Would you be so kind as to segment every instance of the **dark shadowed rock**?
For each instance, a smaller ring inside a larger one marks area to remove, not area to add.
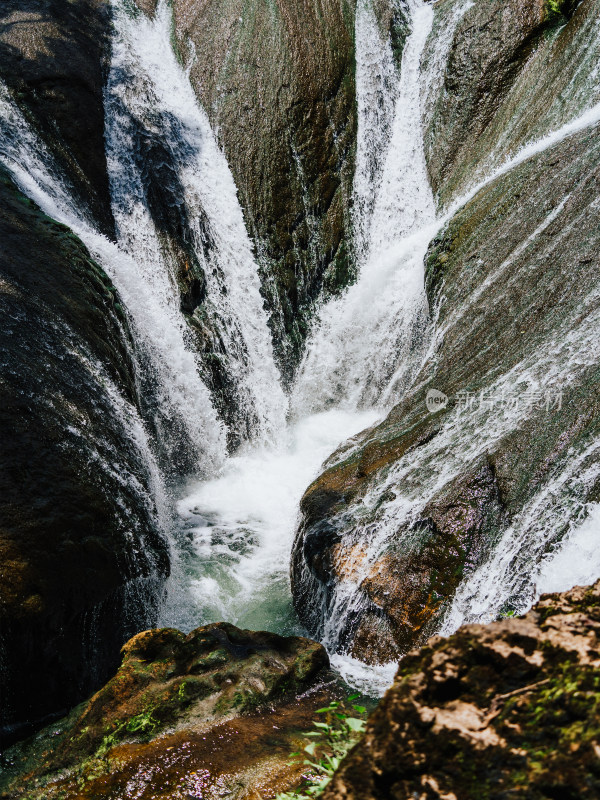
[[[448,639],[433,638],[423,649],[409,653],[402,661],[394,684],[368,721],[366,735],[345,760],[323,795],[326,800],[499,800],[506,798],[591,800],[600,794],[600,656],[600,582],[590,588],[577,588],[563,595],[545,595],[526,617],[503,620],[487,626],[467,625]]]
[[[211,797],[225,793],[238,798],[255,797],[258,791],[267,798],[299,781],[301,766],[288,764],[290,750],[297,746],[298,731],[307,725],[314,710],[327,699],[327,688],[316,686],[330,662],[322,645],[297,637],[286,638],[271,633],[243,631],[225,622],[202,627],[186,636],[175,629],[150,630],[137,635],[123,649],[123,663],[114,677],[94,696],[64,719],[6,755],[7,772],[0,786],[1,797],[28,798],[123,798],[134,780],[139,798],[176,798],[181,789]],[[312,687],[316,689],[299,703],[296,696]]]
[[[110,43],[108,0],[3,0],[0,9],[0,78],[5,82],[22,111],[42,138],[73,185],[79,201],[91,214],[104,233],[111,236],[113,229],[104,143],[103,89]]]
[[[0,724],[2,736],[12,737],[79,702],[116,668],[120,645],[141,627],[153,623],[168,563],[154,505],[152,462],[144,447],[142,428],[136,409],[136,391],[127,324],[111,282],[72,232],[47,217],[15,188],[4,171],[0,172],[0,272],[2,373],[0,415],[2,434],[0,506],[0,667],[1,681]]]

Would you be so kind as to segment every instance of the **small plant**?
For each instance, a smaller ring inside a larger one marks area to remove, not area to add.
[[[545,7],[546,19],[551,20],[559,20],[570,17],[572,11],[573,3],[566,0],[546,0]]]
[[[322,794],[344,757],[359,739],[364,731],[367,709],[360,705],[351,704],[351,712],[344,703],[335,701],[326,707],[317,710],[317,714],[323,715],[320,720],[313,723],[316,730],[306,732],[304,735],[311,740],[306,744],[301,752],[292,753],[291,758],[302,759],[303,764],[311,768],[311,773],[302,787],[294,791],[278,794],[276,800],[309,800]],[[346,703],[352,703],[360,695],[352,695],[347,699]]]
[[[151,711],[145,711],[133,717],[126,722],[125,727],[128,732],[145,734],[154,732],[158,725],[158,721],[153,718]]]

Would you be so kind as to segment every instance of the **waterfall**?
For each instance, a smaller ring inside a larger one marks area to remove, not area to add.
[[[524,614],[544,591],[565,591],[575,585],[590,583],[597,579],[600,566],[597,550],[598,506],[586,507],[579,498],[600,479],[600,441],[595,440],[580,453],[572,453],[568,462],[536,495],[503,534],[489,559],[460,585],[441,626],[441,634],[453,633],[460,625],[471,622],[489,622],[497,619],[500,612],[506,607]],[[592,547],[595,535],[596,552]]]
[[[208,358],[219,361],[219,374],[228,386],[227,397],[230,415],[235,405],[230,434],[235,438],[254,440],[274,439],[284,425],[286,405],[277,370],[255,262],[233,179],[225,158],[217,144],[204,110],[199,105],[185,69],[178,63],[171,41],[172,22],[170,5],[161,0],[153,20],[140,13],[133,14],[126,0],[113,0],[114,29],[111,70],[105,94],[107,153],[114,215],[121,249],[135,258],[139,279],[152,289],[156,310],[145,316],[149,324],[158,324],[164,333],[152,340],[156,358],[168,374],[163,386],[191,430],[193,448],[202,453],[207,429],[216,430],[206,389],[201,385],[190,343],[193,337],[181,314],[179,294],[176,282],[177,254],[187,272],[196,261],[205,281],[205,298],[199,301],[193,317],[214,346]],[[159,202],[171,206],[158,212],[176,217],[160,220],[167,229],[171,224],[185,252],[175,254],[164,246],[166,232],[158,228],[149,189],[152,181],[158,181]]]
[[[18,187],[49,216],[73,230],[116,283],[122,263],[130,267],[130,259],[121,254],[115,246],[95,230],[74,204],[68,183],[58,170],[52,158],[31,129],[13,102],[6,87],[0,82],[0,160],[9,171]],[[85,349],[82,342],[73,345],[75,355],[84,364],[92,379],[104,387],[108,403],[127,432],[128,441],[134,443],[149,476],[153,496],[151,500],[155,505],[158,515],[158,527],[165,531],[168,516],[164,484],[155,458],[151,441],[138,412],[121,394],[102,366]],[[117,458],[110,469],[117,470]],[[127,343],[127,336],[123,333],[123,341]],[[134,365],[136,353],[131,353]]]
[[[362,264],[366,259],[369,246],[369,231],[372,219],[376,193],[381,181],[381,154],[387,151],[390,139],[397,91],[397,79],[391,43],[382,37],[371,0],[358,0],[355,20],[357,127],[356,162],[353,189],[353,222],[355,246],[358,261]]]
[[[225,450],[223,433],[206,388],[199,377],[192,352],[187,345],[184,336],[184,320],[165,313],[159,286],[145,280],[143,266],[129,254],[102,235],[74,204],[68,183],[10,98],[4,87],[0,98],[2,145],[2,157],[20,188],[49,216],[66,225],[80,238],[114,283],[125,306],[139,351],[145,355],[144,364],[139,366],[140,375],[149,370],[160,404],[160,412],[180,434],[174,446],[186,449],[199,469],[218,466],[223,460]],[[134,363],[140,362],[134,352]]]
[[[365,601],[359,587],[372,566],[391,543],[410,552],[413,535],[411,524],[418,520],[428,502],[447,485],[510,432],[518,429],[527,419],[525,408],[500,415],[491,408],[472,415],[457,409],[445,414],[441,431],[429,442],[407,453],[392,466],[383,482],[369,488],[356,512],[343,512],[344,545],[351,553],[352,545],[360,542],[362,562],[348,564],[348,577],[340,579],[327,606],[323,598],[315,600],[323,604],[319,636],[333,652],[340,648],[339,636],[345,621],[362,609]],[[597,528],[597,514],[592,508],[591,517],[579,499],[600,476],[596,465],[599,443],[595,442],[581,453],[572,452],[566,467],[537,494],[495,546],[491,557],[460,586],[441,626],[441,632],[448,635],[465,622],[493,620],[507,603],[524,612],[545,585],[550,586],[580,536],[586,542]],[[536,389],[546,385],[567,386],[597,362],[597,334],[600,324],[600,292],[594,288],[574,315],[561,320],[561,329],[543,352],[536,351],[489,386],[490,396],[509,396],[512,387],[520,385]],[[421,234],[432,239],[447,223],[453,215],[487,185],[529,159],[548,150],[573,135],[600,122],[600,103],[555,131],[524,146],[522,150],[473,187]],[[568,201],[568,195],[485,283],[501,280],[504,269],[560,216]],[[433,353],[452,321],[465,315],[470,304],[483,288],[479,287],[449,314],[449,321],[433,333],[429,353]],[[377,508],[377,525],[361,520],[361,508]],[[576,520],[563,545],[558,544],[565,532],[565,519]],[[580,560],[578,573],[583,581],[588,573]],[[407,531],[402,541],[396,538],[399,529]]]
[[[368,181],[366,177],[374,171],[359,160],[355,189],[358,209],[373,207],[366,244],[357,243],[358,252],[364,254],[357,282],[345,292],[322,306],[308,342],[292,398],[292,408],[298,416],[333,406],[352,409],[391,405],[410,381],[427,341],[428,308],[424,288],[423,258],[433,234],[435,207],[424,158],[421,116],[421,81],[420,60],[433,23],[433,8],[422,0],[412,0],[409,4],[412,28],[403,52],[400,80],[396,92],[389,144],[385,147],[387,119],[376,112],[366,113],[365,107],[380,103],[382,89],[373,92],[372,61],[364,55],[372,51],[375,37],[372,11],[360,6],[356,21],[358,105],[362,112],[357,149],[359,154],[371,151],[374,143],[384,143],[384,152],[376,154],[383,162],[380,178]],[[380,86],[386,86],[389,55],[384,55]],[[373,132],[366,123],[379,125],[381,130]]]
[[[414,388],[413,379],[451,326],[491,282],[500,281],[513,260],[563,214],[568,198],[551,210],[544,221],[487,280],[447,314],[444,327],[433,325],[424,287],[424,259],[431,241],[457,212],[485,186],[538,153],[600,121],[600,104],[533,142],[482,178],[449,208],[436,213],[424,154],[423,129],[440,87],[455,28],[473,2],[456,3],[445,30],[435,30],[433,3],[407,0],[411,26],[398,71],[390,42],[377,25],[375,0],[358,0],[356,15],[357,156],[353,192],[353,222],[359,279],[340,296],[324,302],[316,315],[290,401],[292,422],[286,427],[287,401],[280,383],[254,254],[229,166],[172,43],[172,12],[168,0],[160,0],[152,20],[124,0],[112,0],[113,30],[110,70],[104,96],[107,162],[117,242],[108,241],[74,202],[68,182],[0,85],[0,157],[21,189],[49,215],[74,231],[113,282],[124,305],[134,339],[132,355],[141,389],[142,413],[121,397],[97,364],[88,363],[89,373],[104,386],[113,408],[147,468],[161,526],[171,534],[175,567],[161,621],[185,629],[223,619],[245,626],[298,634],[289,591],[289,558],[301,494],[339,443],[373,423]],[[397,546],[411,548],[410,527],[433,496],[526,419],[520,412],[466,414],[450,409],[437,436],[395,461],[380,485],[369,487],[362,508],[378,510],[377,524],[363,522],[360,509],[344,511],[344,545],[362,542],[364,562],[352,565],[321,612],[320,637],[334,654],[345,622],[364,603],[359,584],[401,527],[409,532]],[[560,470],[505,532],[490,558],[460,586],[441,628],[446,634],[465,621],[494,618],[502,606],[557,584],[557,575],[578,541],[588,542],[597,523],[598,508],[585,508],[576,498],[599,478],[598,443],[592,443]],[[497,396],[520,382],[533,387],[577,379],[595,360],[600,298],[591,292],[580,321],[564,318],[559,339],[544,355],[532,354],[488,387]],[[351,659],[335,655],[333,663],[355,685],[384,688],[391,670],[375,673]],[[188,478],[182,496],[174,498],[176,481]],[[559,546],[565,516],[575,520]]]

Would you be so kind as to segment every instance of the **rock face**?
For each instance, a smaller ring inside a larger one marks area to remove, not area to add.
[[[80,241],[66,228],[47,217],[14,187],[4,171],[0,172],[0,268],[2,368],[1,401],[2,452],[0,522],[0,668],[2,688],[0,723],[2,738],[25,733],[28,727],[70,707],[99,685],[116,666],[120,646],[141,627],[152,624],[168,565],[166,551],[152,499],[152,461],[143,445],[141,424],[136,409],[134,369],[130,360],[128,327],[113,286]]]
[[[499,800],[507,797],[534,800],[549,798],[596,798],[600,792],[599,659],[600,623],[600,583],[588,588],[579,587],[564,595],[546,595],[524,618],[503,620],[487,626],[467,625],[448,639],[434,638],[421,649],[403,658],[394,684],[370,718],[364,739],[351,752],[324,793],[325,800],[399,800],[424,799]]]
[[[332,292],[345,285],[353,273],[349,212],[356,132],[353,31],[355,6],[347,0],[328,0],[318,4],[305,0],[293,3],[283,0],[271,3],[213,0],[200,3],[193,0],[176,0],[173,5],[177,39],[183,60],[190,57],[193,43],[192,83],[222,143],[237,186],[248,229],[254,238],[283,368],[288,377],[299,356],[313,302],[322,288]]]
[[[103,90],[109,44],[109,0],[5,0],[0,9],[0,75],[29,121],[42,138],[71,182],[81,206],[87,209],[104,233],[111,235],[113,230],[103,133],[104,128]]]
[[[436,5],[436,20],[424,58],[424,68],[438,56],[450,31],[452,36],[442,87],[431,95],[426,113],[425,148],[432,186],[440,203],[444,205],[471,185],[475,176],[481,176],[513,154],[526,142],[541,137],[600,100],[600,89],[593,75],[600,56],[598,11],[595,0],[569,0],[551,3],[538,0],[516,0],[468,4],[460,0],[443,0]]]
[[[324,701],[324,689],[314,692],[299,705],[294,697],[314,685],[329,663],[324,647],[309,640],[240,630],[223,622],[195,630],[187,636],[173,629],[150,630],[135,636],[123,649],[123,662],[118,672],[100,691],[66,718],[6,754],[4,779],[0,780],[0,797],[22,798],[123,798],[134,784],[139,798],[175,798],[187,790],[192,796],[217,797],[226,792],[231,797],[270,797],[298,781],[300,768],[288,764],[290,748],[294,749],[296,731],[309,724],[310,714]]]
[[[433,320],[431,353],[408,392],[383,421],[336,453],[302,499],[302,521],[294,547],[292,577],[296,608],[311,632],[320,637],[335,630],[338,646],[364,658],[383,662],[423,642],[437,629],[459,586],[487,561],[502,536],[516,537],[512,560],[496,575],[508,606],[523,607],[534,594],[535,562],[565,534],[570,519],[584,512],[586,501],[597,498],[598,372],[595,338],[599,235],[597,198],[600,155],[597,125],[560,139],[490,182],[454,215],[430,247],[425,261],[427,298]],[[451,195],[461,174],[448,169],[473,153],[465,149],[460,157],[448,146],[448,163],[440,156],[429,164]],[[583,2],[567,25],[551,34],[574,42],[591,8]],[[446,70],[446,84],[454,82],[457,65],[464,61],[457,32]],[[450,401],[443,410],[430,415],[424,400],[431,389],[445,393]],[[488,42],[489,26],[470,28],[471,51],[479,52],[479,32]],[[499,4],[483,3],[473,6],[488,13]],[[466,598],[459,614],[468,620],[469,604]],[[574,80],[575,63],[561,81]],[[551,493],[557,503],[553,507],[542,499]],[[542,38],[542,49],[555,45]]]

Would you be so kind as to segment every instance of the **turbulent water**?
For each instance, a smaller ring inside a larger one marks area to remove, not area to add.
[[[434,20],[433,6],[420,0],[408,0],[412,28],[397,73],[389,40],[382,38],[370,0],[359,0],[356,22],[358,133],[354,207],[359,280],[342,295],[319,308],[289,405],[277,371],[252,248],[227,162],[171,45],[171,20],[168,2],[161,2],[154,20],[130,12],[128,3],[115,0],[112,62],[105,94],[107,151],[117,243],[108,242],[73,203],[69,186],[2,88],[0,95],[1,157],[22,189],[49,215],[72,228],[109,275],[126,307],[135,340],[134,355],[145,400],[144,418],[114,397],[115,412],[124,417],[155,480],[156,501],[171,532],[173,569],[161,622],[186,629],[222,618],[246,628],[266,628],[286,633],[300,631],[290,603],[289,563],[300,498],[322,464],[341,442],[378,420],[403,395],[424,359],[445,334],[431,323],[424,288],[424,256],[433,237],[483,185],[568,136],[600,120],[600,107],[574,107],[571,121],[527,146],[505,163],[492,162],[488,173],[447,211],[437,213],[428,178],[423,145],[423,124],[443,71],[452,36],[451,25],[440,38],[437,57],[423,61]],[[578,455],[505,534],[491,559],[460,588],[442,629],[449,632],[468,619],[489,619],[528,582],[539,590],[562,588],[595,575],[594,539],[600,512],[576,507],[574,484],[595,481],[594,449]],[[376,532],[354,531],[366,542],[367,562],[376,558],[400,523],[417,516],[431,496],[520,421],[519,416],[484,414],[461,418],[451,412],[439,437],[397,462],[387,481],[414,487],[382,507]],[[145,156],[157,147],[177,190],[190,250],[207,278],[201,318],[219,342],[222,365],[237,398],[242,444],[231,456],[227,452],[227,423],[180,305],[176,256],[169,247],[149,196]],[[585,346],[600,324],[600,312],[594,311],[569,335],[570,320],[564,320],[565,339],[545,358],[533,357],[496,381],[496,393],[516,383],[540,384],[543,377],[566,382],[596,358]],[[360,601],[357,579],[340,584],[322,634],[333,653],[342,621]],[[348,681],[378,693],[391,679],[393,667],[374,670],[338,653],[333,662]],[[556,552],[542,557],[546,532],[561,514],[575,520]],[[457,5],[453,26],[472,4]],[[175,497],[173,474],[186,483]],[[453,314],[463,316],[474,294]],[[546,226],[562,212],[559,206],[545,221]],[[489,281],[502,280],[502,267]]]

